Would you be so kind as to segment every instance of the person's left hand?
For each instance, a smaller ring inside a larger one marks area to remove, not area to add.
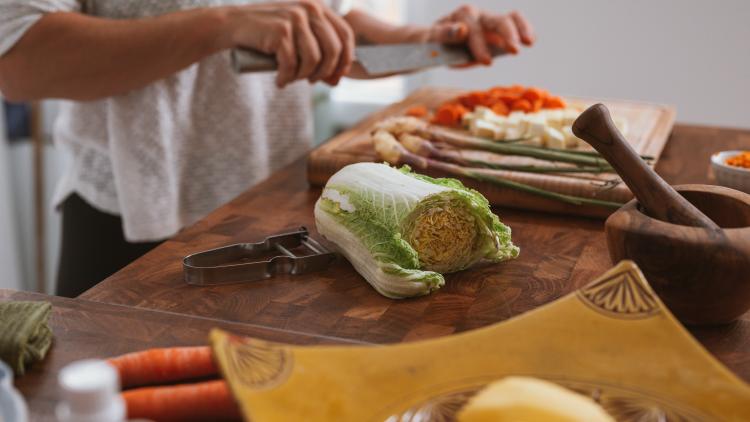
[[[515,11],[505,14],[484,11],[470,5],[464,5],[445,17],[439,20],[431,27],[424,30],[420,37],[422,41],[433,41],[451,44],[459,44],[466,43],[478,63],[489,64],[493,61],[489,46],[496,46],[511,54],[516,54],[520,51],[521,45],[528,46],[534,45],[535,37],[533,28],[526,18],[519,12]]]

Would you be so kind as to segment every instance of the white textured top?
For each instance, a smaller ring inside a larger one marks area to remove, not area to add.
[[[300,157],[309,150],[311,135],[311,98],[309,85],[303,81],[279,90],[274,86],[274,74],[235,75],[231,69],[228,52],[224,52],[207,58],[174,75],[127,94],[89,102],[64,102],[54,128],[54,141],[58,147],[71,153],[74,161],[59,184],[55,200],[56,206],[74,191],[97,209],[122,216],[126,240],[134,241],[160,240],[169,237],[268,176],[274,171]],[[158,15],[177,10],[244,2],[224,0],[0,0],[0,56],[8,51],[45,12],[72,11],[110,18],[133,18]]]

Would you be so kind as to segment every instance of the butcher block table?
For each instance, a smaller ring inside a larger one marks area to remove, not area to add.
[[[394,343],[448,335],[505,320],[557,299],[592,280],[611,267],[603,230],[603,221],[497,208],[501,220],[513,229],[513,241],[522,249],[518,259],[496,265],[486,265],[446,276],[446,286],[429,296],[405,300],[392,300],[381,296],[343,259],[324,271],[298,276],[279,276],[273,279],[242,284],[207,287],[190,286],[183,281],[182,260],[186,255],[231,243],[259,241],[266,235],[301,225],[307,226],[316,238],[312,207],[322,191],[307,184],[305,161],[300,159],[216,211],[85,293],[80,297],[87,300],[217,319],[309,334],[376,343]],[[709,157],[714,151],[750,147],[750,131],[676,125],[656,169],[672,184],[713,182],[709,173]],[[723,362],[745,380],[750,381],[750,317],[749,313],[741,321],[725,327],[692,329],[693,334]]]
[[[207,345],[208,333],[212,328],[219,327],[234,332],[273,341],[302,344],[351,343],[344,340],[324,337],[216,320],[93,302],[77,299],[69,299],[0,289],[0,302],[12,300],[25,301],[50,301],[53,307],[49,322],[54,336],[53,345],[44,360],[36,364],[23,376],[16,378],[15,385],[27,401],[32,421],[54,421],[54,408],[58,400],[57,375],[60,369],[72,361],[90,358],[106,358],[125,353],[156,347]]]

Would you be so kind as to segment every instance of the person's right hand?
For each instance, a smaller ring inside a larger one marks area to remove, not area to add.
[[[345,21],[329,8],[313,0],[303,0],[291,2],[265,3],[228,7],[228,40],[232,47],[244,47],[275,56],[278,63],[277,86],[282,87],[296,80],[307,79],[312,83],[321,80],[335,86],[342,77],[350,71],[354,55],[355,40],[353,31]]]

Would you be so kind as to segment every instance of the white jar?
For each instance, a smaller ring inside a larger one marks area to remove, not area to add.
[[[57,418],[61,422],[123,422],[126,418],[126,411],[125,404],[119,393],[120,388],[119,375],[116,369],[110,364],[103,360],[89,359],[74,362],[64,367],[60,372],[58,379],[60,389],[61,401],[58,405],[56,411]]]
[[[13,387],[13,371],[4,362],[0,360],[0,422],[28,422],[28,410],[25,402],[21,394]]]

